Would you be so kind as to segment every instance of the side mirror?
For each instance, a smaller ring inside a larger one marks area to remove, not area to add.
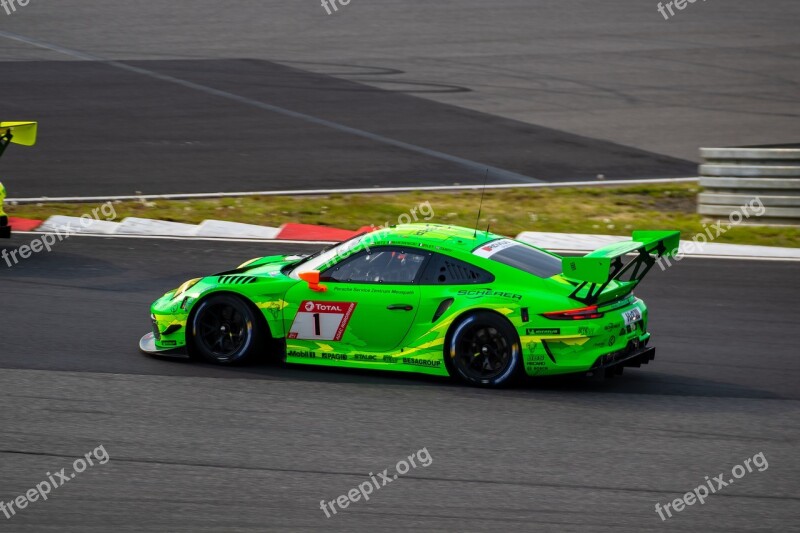
[[[320,272],[315,270],[314,271],[302,272],[299,275],[300,279],[307,282],[309,287],[312,291],[321,292],[327,292],[327,287],[320,284]]]

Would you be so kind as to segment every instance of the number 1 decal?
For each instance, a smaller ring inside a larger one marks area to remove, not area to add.
[[[353,302],[337,302],[303,301],[290,329],[288,339],[300,339],[340,341],[357,304]]]

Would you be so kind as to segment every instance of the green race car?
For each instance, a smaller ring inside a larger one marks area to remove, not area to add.
[[[9,144],[13,143],[28,146],[32,146],[35,144],[37,131],[37,123],[33,122],[0,122],[0,158]],[[6,189],[0,181],[0,238],[10,238],[11,230],[6,213],[4,211],[3,206],[6,195]]]
[[[521,375],[539,376],[575,373],[610,375],[627,366],[638,366],[654,359],[654,348],[648,346],[647,307],[631,292],[659,258],[676,254],[680,233],[672,231],[636,231],[631,240],[607,246],[582,257],[563,257],[500,235],[452,226],[411,223],[367,233],[310,256],[271,256],[253,259],[232,270],[189,281],[155,301],[151,308],[153,331],[141,338],[140,349],[147,354],[193,356],[218,364],[236,364],[264,354],[292,363],[456,376],[473,385],[500,386]]]

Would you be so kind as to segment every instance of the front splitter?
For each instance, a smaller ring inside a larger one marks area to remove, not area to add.
[[[140,351],[146,354],[158,356],[184,358],[189,358],[185,347],[167,348],[160,348],[156,346],[154,334],[150,331],[140,339],[139,346]]]

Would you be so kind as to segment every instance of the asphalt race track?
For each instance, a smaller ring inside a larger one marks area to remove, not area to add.
[[[255,255],[312,250],[308,245],[75,237],[10,269],[4,264],[4,340],[0,360],[3,489],[0,498],[7,501],[102,443],[111,460],[88,470],[44,502],[37,502],[5,524],[15,531],[116,531],[411,530],[641,531],[662,528],[702,531],[789,530],[800,524],[797,449],[800,364],[789,341],[798,317],[787,312],[798,298],[796,262],[685,260],[662,272],[653,272],[637,293],[648,301],[658,355],[653,364],[601,383],[581,379],[537,380],[507,391],[476,390],[433,378],[260,365],[232,369],[139,355],[136,341],[148,328],[148,303],[163,292],[198,274],[223,270]],[[751,474],[663,524],[654,511],[655,502],[666,503],[762,451],[770,467]],[[434,461],[328,519],[318,501],[331,500],[424,446]],[[31,238],[14,236],[11,250]]]
[[[317,2],[177,0],[164,4],[109,4],[100,0],[66,0],[54,5],[36,1],[1,19],[0,48],[3,114],[41,121],[40,143],[35,150],[17,150],[2,163],[11,198],[269,190],[351,187],[481,184],[487,166],[491,183],[667,177],[695,175],[699,146],[796,142],[798,115],[797,2],[728,0],[724,9],[701,4],[666,22],[649,2],[575,0],[565,7],[553,2],[518,0],[371,1],[328,17]]]
[[[581,378],[533,380],[512,389],[487,392],[436,378],[258,364],[235,368],[145,357],[136,346],[149,327],[148,306],[155,298],[189,278],[230,268],[253,256],[314,250],[311,245],[76,236],[10,267],[0,258],[0,531],[20,532],[457,531],[800,531],[800,362],[796,345],[799,291],[797,262],[689,259],[650,275],[636,292],[648,302],[657,356],[653,363],[602,383]],[[797,0],[735,0],[695,2],[666,22],[653,2],[578,0],[355,0],[330,17],[316,0],[173,0],[169,2],[110,2],[106,0],[32,0],[11,14],[0,8],[0,120],[39,120],[41,137],[35,149],[13,147],[3,159],[0,174],[11,198],[464,184],[491,183],[680,177],[695,174],[699,147],[798,143],[800,69]],[[328,519],[320,507],[424,448],[433,459]],[[768,463],[663,522],[654,509],[676,499],[761,453]],[[10,502],[102,445],[109,457],[8,518],[3,513]],[[16,234],[0,251],[28,244],[36,235]]]
[[[416,97],[259,60],[136,61],[113,66],[96,62],[44,62],[0,63],[0,77],[20,76],[29,82],[11,86],[4,91],[9,100],[36,105],[16,113],[37,117],[43,125],[42,139],[35,150],[9,159],[7,172],[25,177],[15,182],[14,197],[195,193],[391,186],[481,184],[489,167],[489,183],[520,183],[595,180],[599,173],[610,179],[684,177],[694,174],[696,166],[687,161],[450,106]],[[49,136],[44,126],[70,135]],[[124,70],[119,65],[139,69],[136,73]],[[108,124],[120,125],[109,132]]]

